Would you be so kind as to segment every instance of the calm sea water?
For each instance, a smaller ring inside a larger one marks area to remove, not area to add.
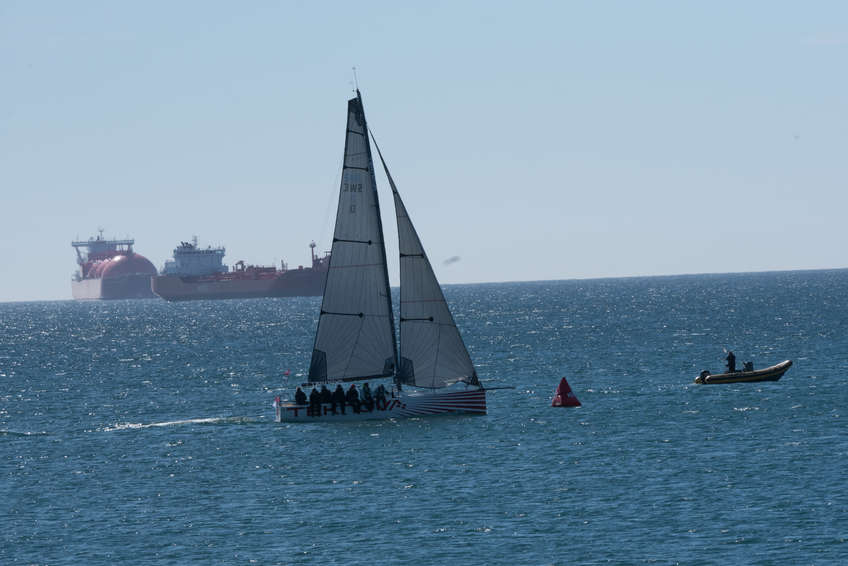
[[[445,290],[483,381],[490,386],[513,385],[517,388],[490,392],[488,416],[342,424],[275,425],[271,399],[290,392],[308,366],[319,298],[173,303],[155,301],[7,303],[0,311],[0,564],[803,564],[848,564],[848,270],[829,271],[451,286]],[[760,367],[791,358],[796,365],[777,383],[697,386],[691,382],[700,369],[722,370],[725,346]],[[548,407],[561,376],[566,376],[584,406],[576,410]]]

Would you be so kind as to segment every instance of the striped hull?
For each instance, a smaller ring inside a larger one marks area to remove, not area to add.
[[[385,408],[375,407],[371,413],[362,409],[360,413],[356,413],[348,406],[344,415],[339,412],[334,415],[329,404],[322,405],[321,416],[308,416],[307,405],[297,405],[290,403],[276,403],[276,422],[342,422],[368,420],[378,420],[464,414],[486,414],[486,392],[482,389],[439,393],[405,393],[393,398],[388,399]]]

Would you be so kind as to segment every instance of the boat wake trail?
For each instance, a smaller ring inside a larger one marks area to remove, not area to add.
[[[253,424],[261,422],[261,419],[237,416],[230,417],[220,417],[198,418],[170,421],[151,423],[118,423],[112,426],[102,428],[101,431],[105,432],[109,432],[160,427],[168,427],[186,425],[218,425],[241,424]]]
[[[17,437],[43,436],[46,436],[48,433],[44,431],[38,432],[25,432],[6,430],[0,430],[0,437],[4,436]]]

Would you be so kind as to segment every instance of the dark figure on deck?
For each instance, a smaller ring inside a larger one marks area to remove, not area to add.
[[[348,404],[352,407],[355,413],[360,413],[360,408],[359,395],[354,383],[351,385],[346,395],[346,400]]]
[[[314,385],[309,397],[309,412],[310,416],[315,417],[320,416],[321,412],[321,407],[320,394],[317,389]]]
[[[736,358],[733,352],[729,350],[727,357],[726,356],[728,372],[732,373],[736,371]]]
[[[307,397],[304,391],[298,386],[295,393],[295,403],[298,405],[306,405],[307,401]]]
[[[326,386],[327,385],[322,385],[320,393],[321,404],[332,404],[332,394]]]
[[[369,384],[365,383],[362,388],[362,395],[361,393],[362,401],[362,405],[367,412],[372,412],[374,408],[374,400],[371,393]]]
[[[345,414],[345,394],[341,384],[338,384],[336,388],[332,394],[332,409],[334,414],[336,414],[337,406],[343,415]]]
[[[375,398],[376,404],[376,408],[381,411],[386,409],[387,404],[386,395],[386,391],[384,385],[380,384],[377,388]]]

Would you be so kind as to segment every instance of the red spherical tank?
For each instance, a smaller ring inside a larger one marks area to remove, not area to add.
[[[139,254],[131,253],[127,255],[117,255],[105,262],[103,267],[99,272],[100,278],[111,278],[122,277],[130,275],[144,275],[153,276],[157,274],[155,266],[146,258]]]
[[[110,260],[97,260],[99,261],[89,262],[84,270],[86,274],[86,278],[100,278],[103,270],[106,266]]]

